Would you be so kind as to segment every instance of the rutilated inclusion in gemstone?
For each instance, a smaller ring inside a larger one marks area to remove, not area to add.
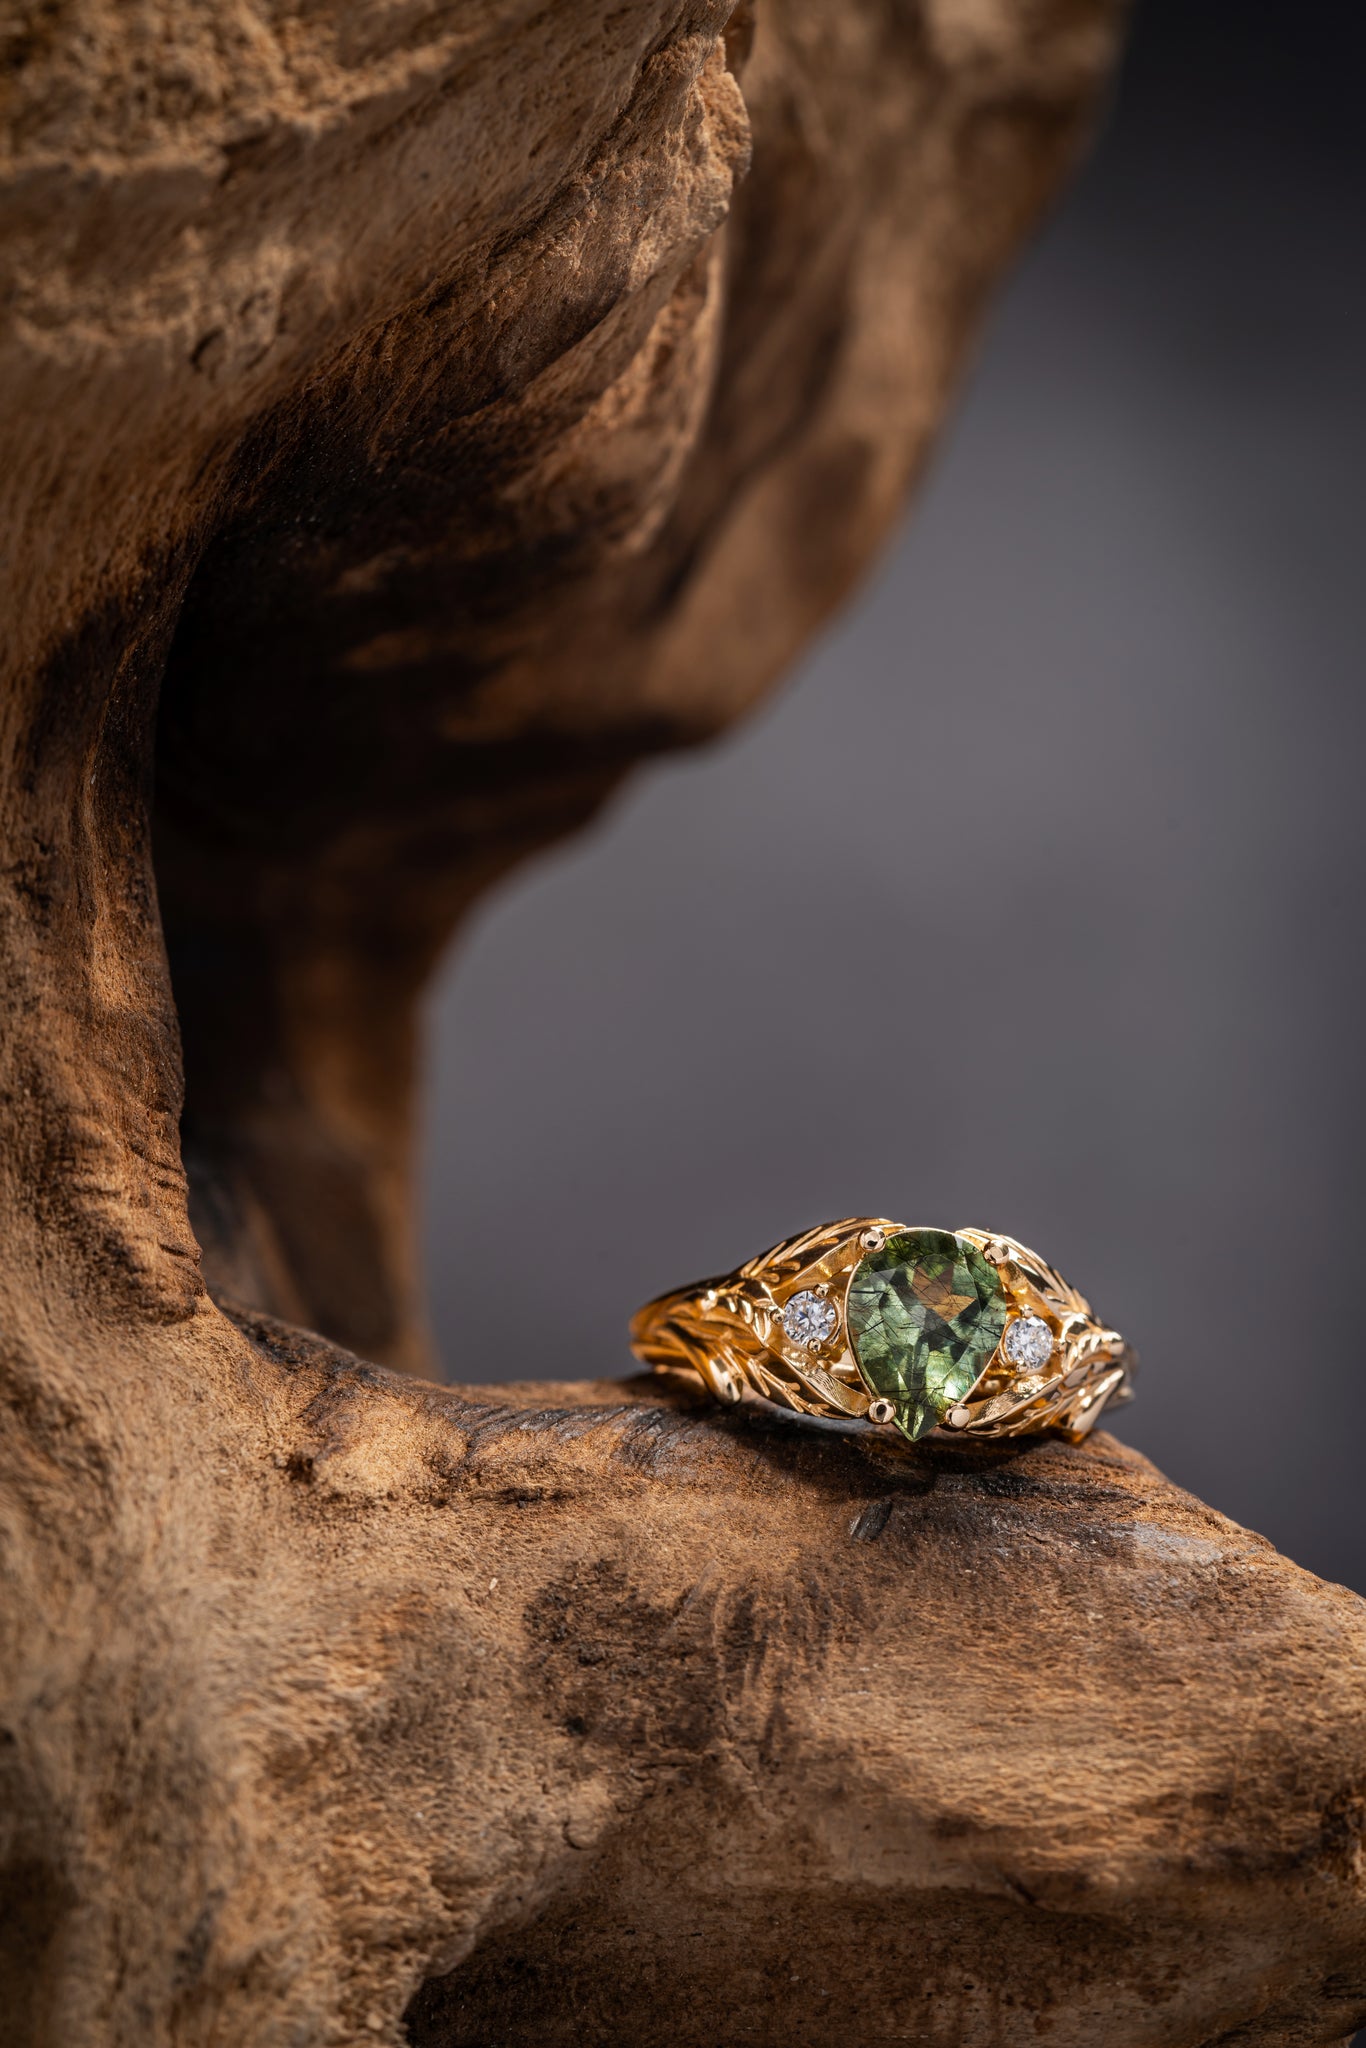
[[[1009,1312],[1000,1275],[968,1240],[946,1231],[918,1229],[894,1234],[862,1260],[851,1277],[846,1307],[850,1343],[862,1377],[874,1395],[892,1401],[897,1427],[912,1441],[924,1435],[965,1399],[1000,1342]]]

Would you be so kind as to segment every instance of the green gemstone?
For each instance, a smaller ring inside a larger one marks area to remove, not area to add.
[[[862,1260],[852,1275],[846,1306],[847,1326],[860,1373],[873,1393],[894,1403],[897,1425],[911,1441],[925,1434],[968,1394],[999,1342],[1007,1320],[1007,1305],[998,1273],[970,1242],[944,1230],[918,1229],[896,1234]]]

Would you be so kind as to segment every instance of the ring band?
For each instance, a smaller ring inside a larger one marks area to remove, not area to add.
[[[996,1438],[1052,1431],[1075,1443],[1085,1438],[1106,1406],[1129,1400],[1136,1356],[1118,1333],[1099,1323],[1087,1301],[1038,1256],[1009,1237],[973,1229],[954,1231],[907,1227],[879,1217],[833,1222],[784,1241],[727,1275],[661,1296],[638,1311],[631,1325],[632,1350],[643,1362],[659,1370],[690,1369],[723,1402],[753,1395],[808,1415],[896,1428],[912,1442],[938,1426],[957,1436]]]

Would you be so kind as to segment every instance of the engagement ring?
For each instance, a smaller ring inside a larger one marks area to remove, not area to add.
[[[836,1221],[779,1244],[728,1275],[662,1296],[638,1311],[631,1326],[632,1350],[656,1369],[690,1368],[719,1400],[736,1402],[749,1393],[807,1415],[894,1427],[913,1442],[935,1428],[978,1439],[1052,1431],[1073,1442],[1086,1436],[1105,1407],[1130,1399],[1135,1356],[1118,1333],[1100,1324],[1087,1301],[1038,1256],[1011,1238],[975,1229],[910,1228],[881,1218]]]

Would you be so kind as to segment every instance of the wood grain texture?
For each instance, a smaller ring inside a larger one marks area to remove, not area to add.
[[[900,1452],[747,1412],[718,1416],[666,1381],[447,1391],[336,1348],[338,1337],[405,1370],[425,1358],[408,1182],[417,997],[446,934],[491,878],[588,816],[634,759],[717,730],[755,701],[867,565],[931,442],[991,282],[1075,155],[1114,50],[1115,16],[1104,0],[632,0],[610,7],[68,0],[18,21],[0,139],[3,614],[0,780],[0,2027],[7,2048],[313,2048],[314,2043],[935,2043],[1280,2048],[1339,2039],[1366,2016],[1366,1609],[1181,1494],[1120,1445]]]
[[[468,904],[512,862],[585,821],[635,760],[712,734],[754,703],[854,584],[900,510],[964,360],[986,293],[1078,152],[1115,49],[1114,0],[777,0],[629,0],[619,6],[277,4],[277,0],[72,0],[19,39],[5,153],[0,527],[7,536],[4,659],[17,693],[12,744],[38,761],[18,858],[50,879],[107,863],[107,846],[71,844],[112,699],[129,729],[156,720],[157,876],[188,1074],[185,1138],[197,1234],[214,1281],[400,1367],[429,1366],[411,1227],[411,1101],[420,988]],[[173,1132],[121,1139],[159,1171],[178,1171]],[[121,752],[144,786],[154,764],[131,729]]]
[[[26,1393],[25,1429],[7,1432],[10,1590],[31,1623],[7,1651],[8,1926],[34,2041],[384,2040],[423,2044],[899,2040],[939,2043],[1307,2044],[1336,2040],[1366,2012],[1366,1602],[1315,1581],[1104,1436],[1084,1448],[897,1449],[752,1411],[724,1414],[652,1382],[452,1391],[404,1380],[258,1315],[205,1313],[195,1369],[169,1335],[140,1406],[67,1357],[7,1362],[12,1416]]]

